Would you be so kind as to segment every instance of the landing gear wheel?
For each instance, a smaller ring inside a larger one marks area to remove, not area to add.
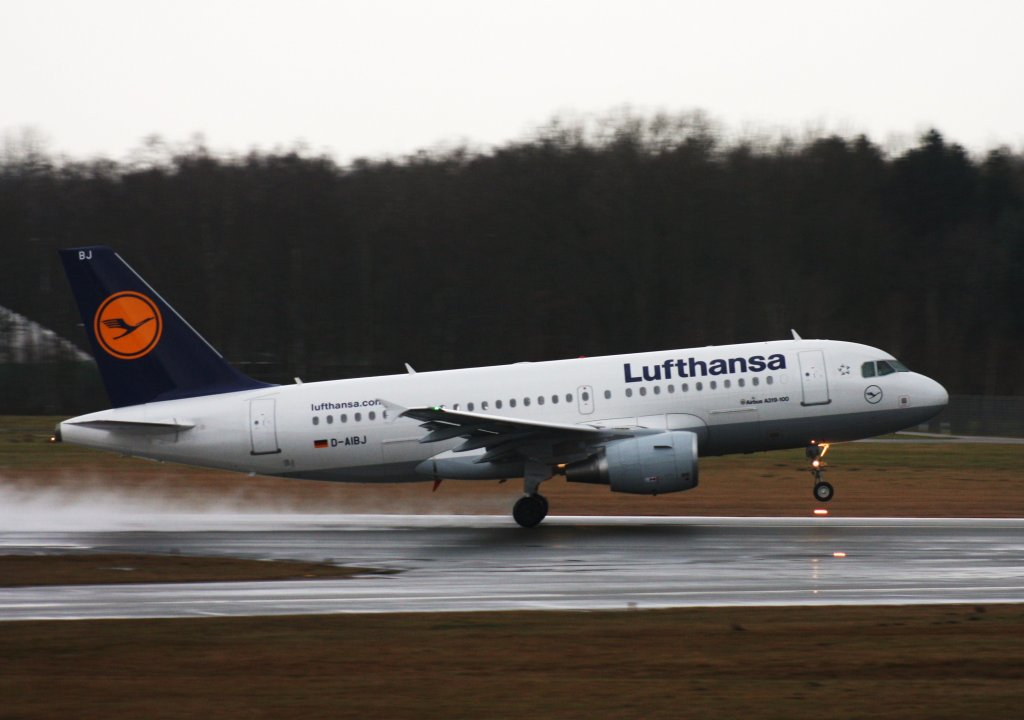
[[[548,502],[542,495],[538,494],[523,496],[515,504],[513,510],[513,516],[516,522],[521,526],[525,528],[533,527],[537,525],[546,517],[548,510]]]
[[[822,502],[827,502],[831,500],[834,494],[834,488],[830,483],[822,481],[816,483],[813,490],[814,496],[816,499]]]
[[[831,500],[834,494],[833,486],[829,483],[822,480],[823,473],[826,465],[823,459],[830,447],[829,443],[818,443],[812,440],[810,445],[805,448],[805,454],[811,461],[810,471],[814,480],[813,493],[815,499],[821,502],[827,502]]]
[[[539,494],[535,494],[534,497],[538,499],[542,502],[543,508],[544,518],[548,514],[549,508],[549,503],[546,497]]]

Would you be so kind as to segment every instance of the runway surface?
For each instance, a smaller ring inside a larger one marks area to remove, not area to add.
[[[116,530],[27,530],[0,532],[0,553],[92,552],[146,552],[325,561],[397,572],[350,579],[280,582],[84,586],[0,589],[0,620],[444,611],[659,608],[684,606],[971,603],[1024,602],[1024,520],[769,518],[552,517],[533,530],[520,529],[504,516],[464,516],[157,515],[127,520]]]

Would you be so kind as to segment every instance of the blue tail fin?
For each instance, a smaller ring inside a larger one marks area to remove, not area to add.
[[[244,375],[232,367],[114,251],[106,247],[95,246],[62,250],[60,255],[102,378],[113,406],[120,407],[157,401],[223,393],[268,386]]]

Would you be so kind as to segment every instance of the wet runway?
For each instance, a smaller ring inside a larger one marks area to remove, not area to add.
[[[22,528],[0,532],[0,553],[143,552],[322,561],[396,571],[351,579],[283,582],[0,588],[1,620],[490,610],[611,609],[738,605],[793,605],[1023,602],[1024,598],[1024,520],[776,518],[640,518],[551,517],[540,527],[525,531],[503,516],[159,515],[125,518],[115,527]]]

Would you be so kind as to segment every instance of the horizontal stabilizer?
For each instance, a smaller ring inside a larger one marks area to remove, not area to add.
[[[67,422],[77,426],[114,430],[134,430],[159,432],[188,430],[195,427],[195,423],[188,421],[173,419],[154,421],[140,421],[97,419],[77,422]]]

